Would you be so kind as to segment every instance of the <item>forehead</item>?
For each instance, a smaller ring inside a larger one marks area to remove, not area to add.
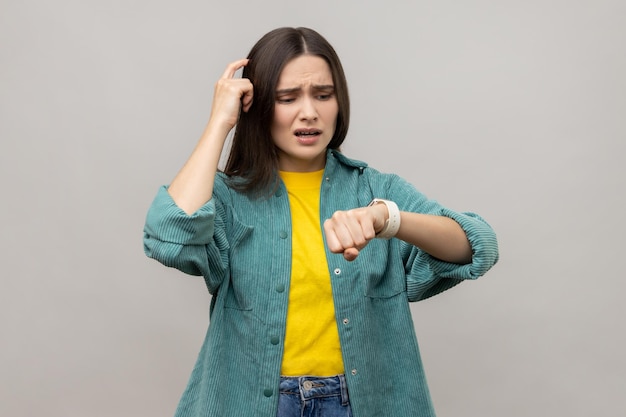
[[[280,75],[277,88],[282,88],[295,87],[312,84],[319,85],[333,85],[332,73],[328,64],[322,57],[310,55],[301,55],[287,62]]]

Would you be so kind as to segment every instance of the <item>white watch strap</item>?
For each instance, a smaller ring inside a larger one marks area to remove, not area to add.
[[[384,203],[388,210],[388,218],[383,228],[376,235],[377,238],[386,239],[390,239],[396,235],[400,227],[400,212],[398,207],[396,203],[392,201],[382,199],[374,198],[369,204],[368,206],[372,206],[379,203]]]

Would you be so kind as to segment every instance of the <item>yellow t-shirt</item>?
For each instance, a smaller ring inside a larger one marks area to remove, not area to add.
[[[344,369],[340,346],[330,279],[321,227],[319,205],[321,185],[324,170],[306,173],[281,171],[280,175],[287,188],[291,210],[292,226],[292,266],[283,360],[281,374],[285,376],[299,376],[303,375],[330,376],[343,373]]]

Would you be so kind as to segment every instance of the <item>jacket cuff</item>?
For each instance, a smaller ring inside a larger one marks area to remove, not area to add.
[[[433,257],[429,257],[429,263],[431,268],[435,274],[443,277],[465,279],[475,279],[485,274],[498,260],[499,255],[497,239],[494,231],[481,217],[473,213],[458,213],[443,207],[440,214],[456,221],[464,231],[470,244],[472,251],[472,260],[471,264],[461,265],[442,261]]]
[[[146,222],[144,230],[145,234],[151,238],[166,242],[184,245],[206,245],[211,241],[214,230],[215,206],[213,199],[210,200],[201,207],[194,213],[189,215],[179,208],[169,194],[167,190],[167,186],[160,187],[154,200],[147,214]]]

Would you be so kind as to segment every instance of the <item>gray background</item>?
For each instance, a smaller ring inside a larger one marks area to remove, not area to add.
[[[479,212],[497,229],[502,260],[486,277],[411,307],[438,416],[626,416],[624,340],[622,294],[626,287],[624,276],[626,109],[625,3],[621,0],[437,1],[348,2],[339,0],[307,2],[289,0],[245,1],[4,1],[0,2],[0,171],[3,189],[0,207],[0,352],[0,415],[13,417],[134,416],[171,416],[190,373],[206,329],[209,297],[201,279],[187,277],[144,257],[141,240],[144,215],[159,185],[170,181],[190,153],[208,118],[214,82],[228,62],[243,57],[262,34],[278,26],[311,26],[326,36],[341,55],[351,88],[353,119],[344,152],[381,170],[401,174],[429,196],[454,209]]]

